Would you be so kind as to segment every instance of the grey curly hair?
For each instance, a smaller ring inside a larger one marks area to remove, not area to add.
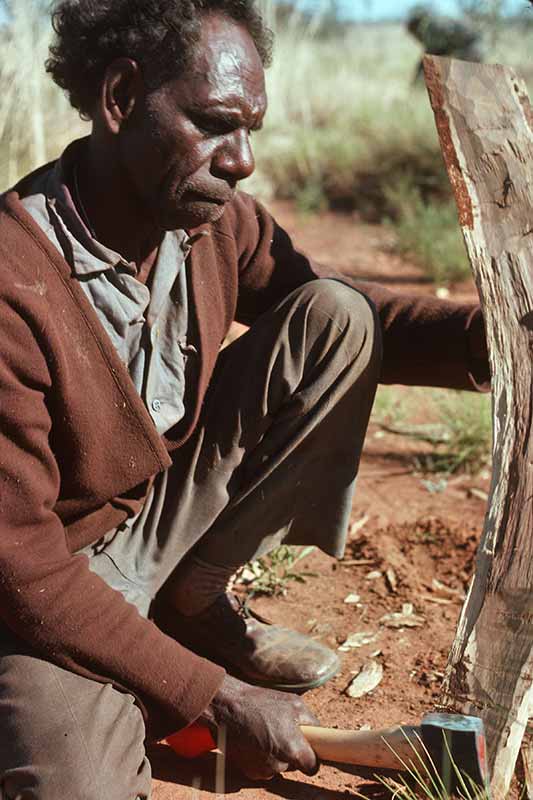
[[[150,88],[154,89],[181,73],[186,68],[195,45],[199,39],[202,15],[215,12],[223,14],[244,26],[252,37],[264,66],[270,65],[272,55],[273,35],[266,25],[253,0],[62,0],[53,6],[52,23],[56,36],[45,68],[56,83],[67,92],[72,106],[79,110],[82,117],[90,119],[106,69],[118,57],[131,58],[139,64]]]

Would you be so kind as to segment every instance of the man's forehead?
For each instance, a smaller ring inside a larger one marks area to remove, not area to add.
[[[204,18],[201,37],[194,50],[192,61],[187,72],[187,78],[199,88],[203,82],[202,100],[216,102],[228,97],[256,99],[265,92],[264,70],[258,53],[250,34],[240,24],[219,15],[212,14]]]

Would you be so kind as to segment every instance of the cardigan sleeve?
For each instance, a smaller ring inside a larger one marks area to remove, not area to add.
[[[234,204],[232,221],[240,247],[239,297],[236,317],[238,321],[249,325],[262,313],[304,282],[321,278],[333,278],[352,286],[363,293],[376,307],[382,326],[384,352],[381,382],[446,387],[450,388],[488,390],[490,378],[487,355],[472,352],[472,343],[481,343],[481,351],[486,350],[482,315],[478,304],[453,302],[425,295],[393,292],[378,284],[363,281],[339,273],[315,262],[294,246],[289,236],[263,207],[250,197],[241,193]]]
[[[52,422],[49,406],[53,401],[53,387],[47,357],[32,329],[33,322],[10,303],[0,304],[0,621],[45,658],[67,669],[95,680],[114,684],[116,688],[134,694],[160,736],[164,736],[192,722],[210,702],[225,675],[222,669],[188,651],[139,614],[122,596],[89,570],[87,557],[69,553],[63,525],[54,511],[60,488],[60,473],[49,444]]]

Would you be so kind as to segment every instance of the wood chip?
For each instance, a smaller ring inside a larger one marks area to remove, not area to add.
[[[423,595],[421,599],[422,599],[435,604],[445,605],[449,605],[454,602],[449,598],[442,597],[430,595]]]
[[[348,636],[344,642],[339,646],[338,650],[342,652],[348,652],[349,650],[362,647],[375,641],[379,634],[366,631],[354,633]]]
[[[396,593],[397,589],[397,578],[394,568],[390,567],[386,570],[385,574],[387,585],[389,589],[392,593]]]
[[[421,616],[415,614],[413,606],[411,603],[404,603],[401,612],[392,612],[385,615],[378,621],[386,627],[394,628],[413,627],[422,627],[425,623],[425,619]]]
[[[375,559],[346,559],[348,560],[343,560],[339,562],[341,566],[367,566],[375,564]]]
[[[313,635],[313,638],[318,638],[329,635],[333,633],[333,628],[331,624],[326,622],[321,623],[316,620],[313,626],[309,628],[309,632]]]
[[[464,599],[464,591],[450,587],[435,578],[433,578],[431,585],[431,591],[440,596],[453,596],[459,599]]]
[[[488,493],[478,488],[473,487],[468,490],[468,495],[487,502],[489,496]]]
[[[382,577],[382,572],[377,570],[375,570],[370,572],[365,576],[365,580],[370,581],[378,579]]]
[[[248,584],[253,582],[258,576],[256,572],[248,567],[243,567],[235,577],[235,583],[239,584]]]
[[[359,698],[372,691],[379,685],[383,677],[383,667],[379,662],[373,661],[368,661],[361,669],[357,676],[351,681],[346,690],[346,694],[353,698]]]
[[[346,604],[356,604],[360,602],[360,596],[357,594],[353,593],[345,597],[343,602]]]
[[[359,532],[369,520],[369,516],[367,514],[361,518],[353,523],[351,525],[349,529],[349,536],[352,537],[359,533]]]

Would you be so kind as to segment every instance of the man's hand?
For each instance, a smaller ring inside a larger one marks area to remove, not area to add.
[[[252,686],[227,675],[221,687],[200,719],[218,727],[225,724],[227,731],[227,754],[246,776],[255,780],[269,779],[282,772],[295,768],[307,774],[314,774],[318,765],[316,755],[300,731],[299,725],[320,725],[316,718],[297,695]]]

